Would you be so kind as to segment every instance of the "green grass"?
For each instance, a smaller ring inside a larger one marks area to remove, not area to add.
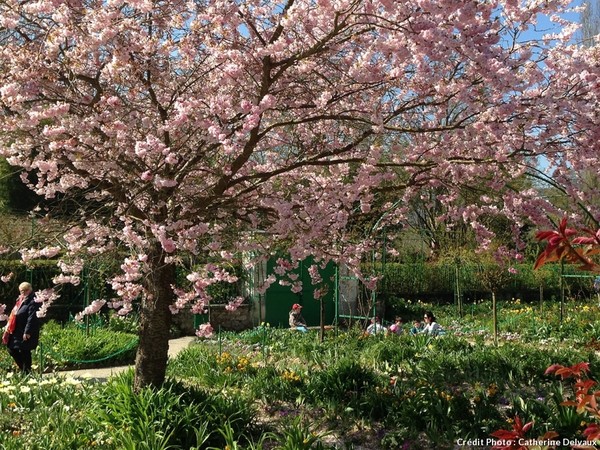
[[[117,331],[108,327],[87,329],[72,322],[63,326],[55,322],[50,322],[43,325],[40,338],[40,344],[33,355],[34,371],[50,372],[56,370],[62,370],[97,367],[107,367],[130,364],[134,363],[138,339],[136,334],[124,331]],[[13,371],[13,362],[6,352],[1,352],[0,357],[0,371]]]
[[[11,372],[9,367],[0,371],[0,446],[3,450],[92,448],[109,449],[298,449],[345,450],[361,446],[386,449],[453,448],[458,439],[487,439],[496,429],[510,429],[515,416],[536,424],[528,436],[534,439],[552,430],[566,437],[583,439],[583,428],[594,419],[561,403],[570,392],[557,377],[544,375],[545,368],[554,363],[566,365],[589,361],[592,375],[600,374],[600,361],[592,344],[598,336],[598,312],[589,305],[571,303],[564,310],[562,324],[555,305],[545,305],[545,319],[538,320],[539,309],[516,302],[502,304],[499,346],[491,341],[489,307],[480,303],[470,316],[458,317],[454,308],[415,303],[414,308],[432,309],[449,332],[441,337],[400,335],[365,337],[360,329],[329,331],[323,344],[315,331],[296,333],[286,329],[259,329],[238,333],[222,333],[218,341],[198,341],[169,362],[167,383],[161,388],[133,392],[131,371],[104,384],[53,376],[23,378]],[[117,344],[104,340],[102,331],[96,330],[88,343],[74,337],[81,330],[53,325],[43,330],[44,339],[53,340],[58,351],[89,358],[116,351]],[[122,344],[129,335],[124,332]]]

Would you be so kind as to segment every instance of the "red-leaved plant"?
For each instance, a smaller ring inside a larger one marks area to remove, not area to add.
[[[600,272],[600,265],[593,260],[591,256],[600,254],[600,230],[595,231],[586,228],[579,230],[567,227],[567,219],[565,216],[561,221],[557,230],[549,230],[541,231],[536,234],[536,238],[541,241],[547,241],[547,246],[540,254],[535,262],[534,269],[537,269],[547,263],[563,260],[570,263],[579,265],[579,269],[594,272]]]
[[[561,220],[557,230],[547,230],[538,232],[535,237],[541,241],[547,241],[547,247],[539,254],[533,269],[541,268],[544,264],[563,260],[569,263],[578,265],[581,270],[600,273],[600,265],[591,258],[595,255],[600,254],[600,230],[596,231],[586,228],[579,230],[567,227],[567,217]],[[600,398],[600,390],[595,390],[597,383],[586,376],[589,371],[589,363],[582,362],[569,367],[556,364],[552,365],[545,370],[546,375],[554,374],[560,376],[562,380],[574,379],[573,385],[574,399],[566,399],[561,405],[576,407],[579,414],[584,414],[589,417],[589,424],[583,433],[586,439],[592,441],[600,439],[600,411],[598,405],[598,398]],[[533,422],[529,422],[523,425],[521,418],[515,415],[512,431],[503,429],[493,432],[491,436],[498,438],[498,444],[493,446],[493,449],[500,450],[516,449],[525,450],[530,447],[523,445],[526,433],[533,427]],[[541,436],[540,441],[544,441],[557,437],[558,433],[550,431]]]
[[[579,414],[585,414],[589,420],[589,424],[583,433],[587,440],[592,441],[600,439],[600,411],[598,401],[600,397],[600,390],[597,389],[597,382],[588,378],[589,368],[589,363],[583,362],[568,367],[557,364],[552,365],[545,370],[545,374],[554,374],[560,376],[562,380],[572,379],[574,381],[573,388],[575,398],[565,400],[561,405],[576,407]]]
[[[565,366],[558,364],[553,364],[546,369],[545,375],[555,375],[560,376],[561,380],[573,380],[573,398],[567,398],[560,404],[564,406],[576,407],[577,413],[587,417],[588,425],[582,433],[587,441],[594,441],[600,439],[600,411],[599,404],[600,392],[597,388],[598,383],[588,377],[589,369],[589,363],[581,362],[571,366]],[[492,448],[496,450],[527,450],[529,446],[522,444],[527,440],[526,433],[533,428],[533,421],[523,424],[520,416],[515,416],[512,430],[501,429],[490,434],[499,440]],[[548,441],[560,435],[553,431],[548,431],[536,441],[541,442]]]
[[[530,447],[523,443],[531,439],[526,436],[527,432],[532,429],[534,422],[532,421],[523,424],[521,419],[517,414],[514,418],[512,430],[500,429],[490,434],[497,439],[496,444],[492,446],[492,449],[497,450],[528,450]],[[558,436],[558,433],[553,431],[549,431],[535,441],[541,442],[548,441]]]
[[[523,425],[522,421],[518,415],[515,416],[512,430],[506,430],[502,429],[490,434],[502,443],[493,446],[492,449],[503,450],[513,449],[524,450],[529,448],[518,443],[525,439],[525,435],[533,426],[533,421],[527,423]]]

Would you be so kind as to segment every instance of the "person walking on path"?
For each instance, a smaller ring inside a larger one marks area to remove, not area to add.
[[[37,315],[41,303],[35,302],[33,290],[30,283],[24,282],[19,285],[19,290],[20,294],[15,305],[11,311],[2,339],[3,344],[7,346],[8,351],[19,368],[21,372],[27,374],[31,372],[32,360],[32,352],[38,346],[41,323]]]

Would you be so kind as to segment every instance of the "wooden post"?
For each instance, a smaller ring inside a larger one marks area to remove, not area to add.
[[[325,342],[324,341],[325,331],[325,310],[324,303],[322,295],[319,300],[320,304],[320,333],[319,338],[321,343]]]

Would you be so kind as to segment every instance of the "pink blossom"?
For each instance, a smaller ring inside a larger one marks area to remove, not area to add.
[[[118,308],[117,314],[120,316],[125,316],[129,314],[133,309],[131,303],[125,302],[121,308],[119,310]]]
[[[57,264],[63,273],[64,274],[71,274],[75,275],[80,274],[84,267],[84,262],[81,258],[76,258],[72,260],[60,260]]]
[[[75,286],[79,285],[81,280],[79,276],[74,276],[70,275],[70,276],[62,274],[58,274],[60,275],[55,276],[52,280],[54,284],[72,284]]]
[[[35,302],[42,304],[40,308],[36,314],[39,318],[45,317],[48,309],[54,301],[61,296],[52,289],[48,288],[40,291],[36,291],[34,298]]]
[[[225,307],[226,310],[230,311],[234,311],[238,309],[240,305],[245,301],[244,297],[236,297],[236,298],[228,302],[228,303]]]
[[[271,275],[265,279],[263,283],[256,287],[257,292],[260,294],[264,295],[271,284],[272,284],[276,281],[276,277],[272,275]]]
[[[89,315],[95,314],[99,312],[103,306],[107,303],[106,300],[100,299],[96,300],[95,300],[82,311],[76,314],[75,319],[79,321],[81,321],[82,320],[84,316]]]
[[[61,251],[60,247],[55,246],[53,247],[47,247],[39,249],[21,249],[20,251],[23,262],[27,264],[33,259],[44,257],[51,258],[57,255]]]
[[[323,281],[321,276],[319,272],[319,269],[317,265],[311,265],[308,269],[309,274],[311,278],[312,284],[317,284],[322,282]]]
[[[205,314],[209,313],[207,308],[208,304],[203,301],[198,301],[197,303],[192,306],[191,311],[192,313],[197,314]]]
[[[167,253],[171,253],[175,251],[177,247],[176,246],[175,242],[171,239],[164,237],[161,240],[161,244],[163,248]]]
[[[6,101],[7,99],[9,102],[11,97],[16,97],[20,92],[20,86],[16,83],[9,83],[0,87],[0,96]]]
[[[213,335],[213,328],[210,323],[204,323],[206,324],[201,324],[196,331],[195,335],[201,338],[211,338]]]
[[[176,164],[179,160],[177,156],[173,153],[170,153],[166,155],[165,160],[166,163],[172,165]]]
[[[1,276],[0,278],[2,282],[6,283],[10,281],[13,277],[14,276],[13,272],[10,272],[9,274]]]
[[[176,297],[176,301],[172,309],[172,313],[178,313],[182,309],[189,303],[194,301],[197,297],[197,293],[194,291],[185,291],[174,286],[171,286]]]
[[[277,262],[277,266],[274,270],[276,274],[281,275],[283,275],[288,271],[292,270],[295,266],[292,262],[282,258],[278,258],[276,262]]]
[[[154,179],[154,183],[156,187],[161,188],[169,188],[177,186],[177,181],[173,179],[164,178],[160,176],[155,176]]]
[[[317,300],[325,296],[327,292],[327,288],[325,287],[321,287],[316,289],[313,291],[313,298],[315,298]]]

